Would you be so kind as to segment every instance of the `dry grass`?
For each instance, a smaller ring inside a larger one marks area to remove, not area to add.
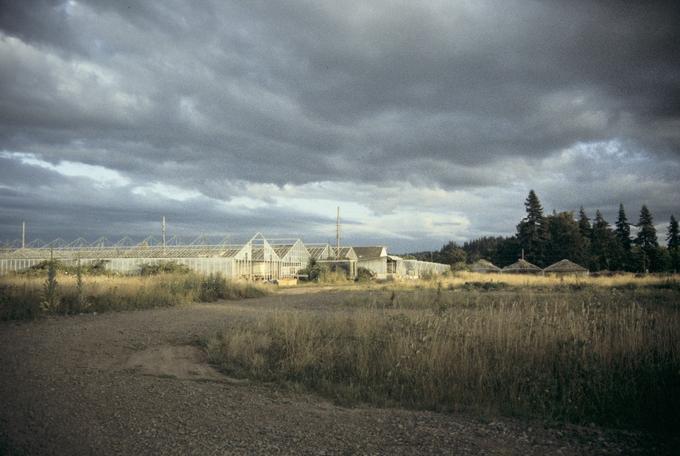
[[[442,410],[471,409],[484,412],[623,426],[677,427],[680,404],[680,316],[677,290],[584,290],[567,293],[537,293],[530,290],[498,293],[424,290],[374,294],[346,302],[326,313],[292,310],[263,313],[251,323],[232,328],[207,343],[211,358],[229,373],[269,381],[300,384],[342,401],[358,401]]]
[[[400,290],[437,288],[456,289],[482,288],[489,289],[541,289],[548,290],[593,288],[598,289],[627,288],[673,288],[680,289],[680,274],[654,275],[638,276],[627,273],[608,277],[586,276],[551,276],[508,274],[486,274],[467,272],[454,272],[444,275],[434,276],[429,279],[414,279],[404,278],[389,280],[365,282],[336,281],[330,285],[338,287],[366,290],[381,290],[389,289]],[[312,287],[329,284],[323,283],[310,283],[305,286]]]
[[[425,285],[440,282],[445,286],[457,287],[469,283],[502,283],[517,287],[559,287],[567,285],[588,286],[604,288],[629,287],[639,287],[654,286],[671,282],[680,282],[680,275],[649,275],[641,277],[629,273],[616,275],[608,277],[584,276],[570,275],[561,277],[557,276],[526,275],[520,274],[486,274],[467,272],[457,272],[450,275],[433,279],[429,281],[424,281]],[[408,282],[401,281],[401,284],[408,285]]]
[[[264,286],[241,282],[228,281],[219,276],[204,276],[193,274],[162,274],[153,276],[87,276],[84,280],[81,300],[78,295],[75,275],[58,275],[57,280],[58,304],[52,309],[47,309],[43,306],[45,277],[24,275],[11,275],[0,278],[0,320],[36,318],[46,313],[70,314],[85,312],[99,312],[117,310],[129,310],[173,306],[192,301],[212,302],[221,299],[235,299],[262,296],[269,292]]]

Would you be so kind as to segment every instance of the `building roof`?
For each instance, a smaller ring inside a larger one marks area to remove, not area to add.
[[[474,272],[500,272],[502,268],[500,268],[489,261],[484,259],[479,259],[470,266],[471,270]]]
[[[577,264],[567,259],[563,259],[545,268],[543,272],[564,273],[577,273],[588,272],[588,269]]]
[[[342,247],[341,245],[339,254],[337,255],[338,259],[342,259],[357,260],[357,255],[353,247]],[[328,259],[335,259],[336,255],[336,247],[329,246]]]
[[[383,246],[366,246],[362,247],[353,247],[354,251],[356,253],[358,260],[366,259],[379,258],[386,255],[386,248]]]
[[[276,253],[274,249],[268,249],[267,257],[265,259],[265,248],[261,246],[253,246],[252,251],[252,261],[277,261],[281,259]]]
[[[306,247],[311,257],[315,259],[315,260],[326,259],[330,256],[330,247],[328,244],[322,245],[311,245],[307,244]]]
[[[276,254],[281,258],[285,257],[291,249],[293,246],[293,244],[286,244],[284,245],[273,245],[271,246]]]
[[[523,259],[519,259],[518,261],[510,265],[503,268],[502,271],[507,272],[541,272],[541,268]]]

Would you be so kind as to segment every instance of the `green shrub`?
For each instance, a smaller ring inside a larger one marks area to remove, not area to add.
[[[217,274],[211,274],[207,276],[203,276],[200,282],[199,289],[197,296],[197,300],[203,302],[213,302],[219,300],[223,300],[247,298],[264,296],[266,293],[265,289],[260,286],[256,286],[250,283],[245,284],[227,280],[219,273]]]
[[[358,267],[357,270],[356,282],[368,282],[374,279],[375,275],[371,270],[364,267]]]
[[[58,283],[56,278],[57,274],[57,262],[52,259],[48,262],[47,269],[47,277],[43,285],[43,298],[42,305],[45,311],[50,312],[54,312],[58,310],[57,306],[58,302],[57,289]]]
[[[26,283],[19,285],[0,285],[0,320],[4,321],[11,320],[31,320],[39,317],[42,313],[41,303],[42,298],[40,289],[33,287]]]

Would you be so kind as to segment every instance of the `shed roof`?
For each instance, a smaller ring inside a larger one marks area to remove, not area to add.
[[[568,273],[575,273],[586,272],[589,270],[567,259],[563,259],[545,268],[543,272]]]
[[[502,268],[500,268],[489,261],[484,259],[480,259],[475,262],[470,267],[473,272],[500,272]]]
[[[503,268],[502,270],[505,272],[540,272],[541,268],[523,259],[519,259],[518,261],[510,265]]]
[[[354,251],[356,254],[358,259],[360,260],[364,259],[379,258],[386,255],[386,248],[383,246],[365,246],[363,247],[353,247]]]

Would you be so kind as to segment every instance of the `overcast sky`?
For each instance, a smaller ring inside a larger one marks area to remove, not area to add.
[[[598,207],[612,223],[620,201],[634,222],[645,202],[663,230],[671,214],[680,215],[680,17],[672,2],[568,1],[294,1],[0,1],[0,241],[19,238],[22,219],[28,223],[29,240],[159,235],[161,215],[167,216],[169,233],[190,237],[201,233],[239,238],[259,230],[269,236],[300,236],[309,241],[326,241],[335,237],[335,207],[341,206],[344,242],[388,244],[395,251],[437,248],[445,241],[514,233],[528,190],[534,188],[547,211],[585,208],[592,216]]]

